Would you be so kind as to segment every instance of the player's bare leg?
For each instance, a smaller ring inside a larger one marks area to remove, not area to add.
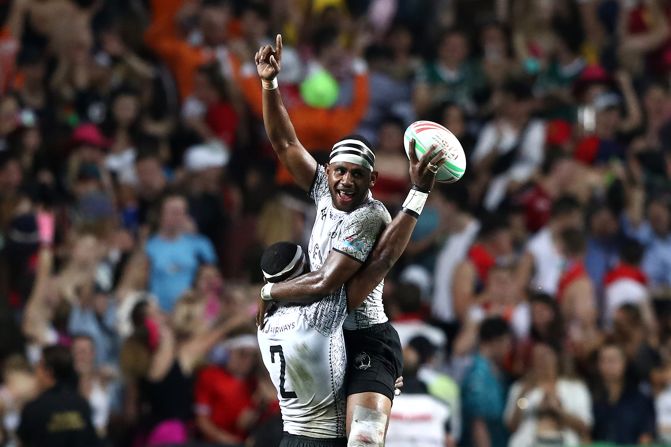
[[[349,395],[347,401],[347,411],[346,428],[348,439],[348,447],[383,447],[392,405],[392,401],[386,396],[379,393],[371,392],[365,392]]]

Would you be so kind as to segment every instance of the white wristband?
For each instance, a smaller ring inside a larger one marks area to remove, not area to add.
[[[403,211],[418,218],[422,211],[428,197],[428,193],[420,191],[416,189],[411,189],[402,206]]]
[[[275,284],[271,283],[266,283],[261,290],[261,299],[265,301],[272,301],[271,291],[272,287]]]
[[[274,78],[270,81],[263,79],[261,81],[263,89],[269,90],[273,90],[278,88],[278,83],[277,78]]]

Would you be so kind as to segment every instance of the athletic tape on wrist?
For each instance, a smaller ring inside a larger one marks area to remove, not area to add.
[[[269,90],[273,90],[278,88],[278,83],[277,78],[273,78],[273,79],[269,81],[264,79],[261,80],[263,89]]]
[[[428,193],[415,189],[411,189],[402,206],[402,210],[407,213],[417,218],[418,218],[421,213],[426,202],[428,197]]]
[[[261,290],[261,299],[265,301],[272,301],[271,291],[273,284],[274,283],[266,283]]]

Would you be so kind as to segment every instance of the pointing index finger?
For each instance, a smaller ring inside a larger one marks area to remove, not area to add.
[[[276,58],[278,62],[281,61],[282,49],[283,44],[282,43],[282,38],[281,34],[277,34],[276,39]]]

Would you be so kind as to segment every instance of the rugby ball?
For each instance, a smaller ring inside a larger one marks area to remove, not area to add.
[[[440,149],[447,153],[447,160],[440,166],[436,176],[436,181],[440,182],[449,183],[457,181],[464,175],[466,167],[466,158],[465,153],[461,144],[455,135],[451,133],[448,129],[437,123],[423,120],[412,123],[406,130],[404,134],[404,145],[406,154],[409,158],[410,139],[415,139],[415,151],[419,158],[435,144]]]

